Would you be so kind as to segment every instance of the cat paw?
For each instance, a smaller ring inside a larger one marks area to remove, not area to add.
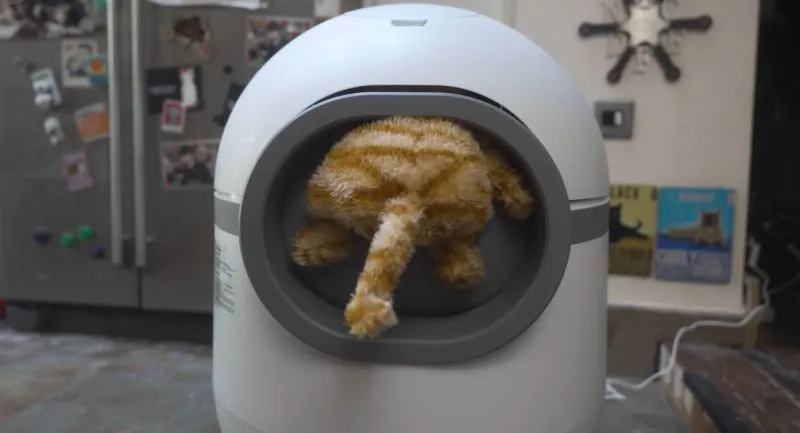
[[[532,214],[533,210],[533,200],[529,196],[525,195],[505,204],[505,208],[508,214],[513,218],[519,220],[525,220]]]
[[[344,260],[350,254],[350,234],[348,230],[334,222],[324,221],[318,221],[311,224],[303,226],[295,237],[294,246],[291,255],[294,262],[302,266],[321,266],[333,264]]]
[[[484,267],[482,258],[479,250],[473,245],[468,246],[454,247],[443,247],[435,254],[437,272],[440,278],[455,288],[460,289],[469,289],[484,278]]]
[[[345,322],[350,329],[350,334],[358,338],[375,338],[386,329],[396,324],[398,321],[392,305],[391,301],[375,295],[355,295],[348,304],[345,310]]]

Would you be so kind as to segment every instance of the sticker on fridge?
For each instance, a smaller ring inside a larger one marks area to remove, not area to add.
[[[609,273],[647,277],[651,275],[655,247],[657,212],[657,190],[654,186],[639,185],[615,184],[611,186],[610,195],[609,244]]]
[[[95,54],[88,60],[88,69],[87,73],[90,86],[102,86],[107,84],[108,77],[107,62],[107,57],[103,54]]]
[[[151,2],[159,5],[177,7],[215,6],[239,8],[251,10],[259,9],[268,7],[270,1],[266,0],[151,0]]]
[[[173,141],[162,143],[161,148],[163,183],[165,189],[174,190],[204,188],[212,188],[214,179],[214,167],[219,143],[219,139],[202,139],[196,140]]]
[[[61,156],[61,162],[62,174],[66,181],[67,185],[67,189],[71,192],[78,192],[89,188],[94,185],[94,181],[91,175],[85,151],[83,151],[65,154]]]
[[[44,124],[44,130],[48,138],[52,145],[57,145],[64,141],[64,135],[62,127],[60,122],[58,118],[54,116],[50,116],[45,119]]]
[[[90,61],[98,53],[98,45],[97,41],[89,39],[64,39],[61,43],[62,71],[62,85],[65,87],[91,87],[92,85],[89,74]]]
[[[341,13],[340,6],[341,0],[314,0],[314,18],[329,18],[337,16]]]
[[[165,132],[178,134],[183,133],[184,129],[186,111],[185,108],[180,100],[168,100],[170,99],[164,101],[161,117],[161,130]]]
[[[0,0],[0,39],[29,39],[87,35],[100,33],[105,30],[102,21],[95,19],[96,14],[93,9],[92,0]]]
[[[730,282],[735,203],[735,192],[730,189],[708,188],[660,188],[658,195],[658,235],[655,258],[655,278],[662,280],[705,283],[714,284],[726,284]]]
[[[188,67],[177,67],[153,68],[146,71],[147,102],[149,114],[161,114],[165,99],[180,100],[187,111],[195,111],[202,110],[203,106],[202,79],[202,69],[198,66],[190,66]]]
[[[88,143],[107,138],[109,134],[109,120],[106,103],[100,102],[82,108],[76,111],[74,115],[80,137],[84,143]]]
[[[47,111],[62,104],[62,97],[52,69],[47,68],[38,70],[31,72],[30,77],[34,94],[34,104]]]
[[[210,59],[212,54],[210,41],[211,33],[205,19],[197,15],[181,16],[174,19],[171,28],[171,39],[188,49],[190,49],[202,59],[206,60]]]
[[[223,127],[225,126],[236,102],[244,90],[244,86],[235,82],[229,84],[228,92],[221,111],[219,114],[214,115],[213,120],[218,126]]]
[[[247,22],[245,48],[247,65],[253,67],[259,66],[266,62],[288,43],[305,31],[311,28],[315,24],[314,18],[288,17],[261,15],[248,17]]]

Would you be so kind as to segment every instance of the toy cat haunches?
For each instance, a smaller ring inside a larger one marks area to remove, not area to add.
[[[353,295],[345,310],[345,321],[352,335],[359,337],[374,337],[397,322],[392,303],[393,293],[417,246],[431,246],[438,276],[455,287],[466,288],[481,280],[484,274],[482,257],[475,244],[476,238],[493,214],[492,199],[497,199],[513,217],[524,220],[532,211],[533,199],[523,187],[520,179],[498,154],[484,150],[468,130],[445,118],[391,117],[363,125],[351,131],[332,147],[307,184],[306,199],[310,221],[301,228],[295,237],[292,258],[296,263],[306,266],[330,265],[345,259],[350,251],[351,231],[372,241]]]

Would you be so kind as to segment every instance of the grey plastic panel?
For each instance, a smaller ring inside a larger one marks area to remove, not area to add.
[[[88,224],[94,229],[101,244],[109,251],[111,234],[110,219],[109,158],[107,140],[85,144],[80,141],[73,113],[76,109],[98,102],[108,102],[106,88],[63,88],[61,73],[61,39],[1,41],[0,81],[0,298],[13,301],[22,301],[132,307],[137,305],[137,277],[135,271],[115,266],[108,259],[98,260],[91,258],[85,245],[75,250],[64,249],[57,243],[61,231],[74,231],[79,225]],[[16,54],[26,58],[37,68],[51,68],[56,76],[65,104],[52,113],[46,113],[34,105],[32,89],[28,74],[18,70],[12,60]],[[61,173],[60,154],[85,150],[95,184],[92,188],[73,194],[69,193]],[[65,135],[64,143],[52,146],[43,130],[44,119],[52,114],[58,118]],[[48,245],[35,244],[31,235],[38,225],[53,230],[53,238]],[[97,40],[100,51],[106,51],[106,36],[101,34],[84,37]],[[129,180],[129,171],[123,166],[121,174],[123,183]],[[130,152],[123,145],[122,160],[130,159]],[[125,28],[119,28],[117,36],[124,34]]]
[[[142,38],[144,68],[196,65],[201,67],[203,110],[187,113],[184,134],[161,133],[158,115],[145,114],[147,154],[146,158],[146,230],[149,238],[147,253],[147,267],[142,273],[142,306],[147,309],[162,310],[211,312],[213,304],[213,282],[208,273],[213,267],[213,187],[179,191],[167,191],[162,187],[160,146],[161,142],[194,139],[219,139],[223,130],[212,119],[221,111],[231,82],[246,85],[258,68],[245,66],[246,20],[248,16],[262,14],[308,17],[313,13],[313,0],[270,0],[268,9],[253,11],[231,8],[207,7],[162,7],[143,1]],[[176,17],[198,15],[206,19],[211,35],[212,58],[204,62],[191,50],[169,40],[169,27]],[[226,65],[232,66],[232,74],[226,75],[223,70]]]
[[[593,240],[604,235],[608,232],[609,214],[609,207],[608,202],[600,205],[570,211],[570,242],[575,245]],[[215,201],[215,225],[225,232],[235,236],[240,236],[240,205],[217,197]]]
[[[235,203],[215,197],[214,202],[214,223],[224,231],[235,236],[239,236],[240,232],[239,224],[240,206],[239,204]]]
[[[608,201],[600,205],[574,210],[570,212],[570,242],[575,245],[595,239],[606,234],[609,228],[609,208]]]
[[[524,125],[500,108],[471,97],[447,93],[366,92],[342,95],[319,103],[302,113],[275,136],[256,163],[245,190],[240,215],[240,243],[245,268],[258,296],[278,322],[299,339],[312,347],[331,355],[353,360],[382,363],[437,364],[462,361],[489,353],[512,341],[534,323],[547,306],[556,292],[565,271],[571,244],[569,202],[560,173],[544,147]],[[342,309],[322,299],[302,284],[293,271],[288,254],[283,211],[290,174],[296,169],[298,161],[310,159],[308,145],[317,142],[316,135],[324,125],[326,134],[347,123],[387,115],[433,115],[454,118],[493,135],[507,145],[509,153],[532,182],[539,205],[525,254],[525,261],[493,297],[478,307],[460,314],[443,317],[401,317],[400,324],[376,340],[358,341],[349,336],[342,322]]]

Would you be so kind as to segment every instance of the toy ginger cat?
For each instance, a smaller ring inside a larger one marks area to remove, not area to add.
[[[482,149],[475,137],[466,128],[446,119],[422,117],[391,117],[363,125],[349,132],[331,148],[308,182],[306,200],[310,220],[296,234],[292,255],[293,261],[304,266],[328,265],[344,260],[349,253],[352,231],[372,241],[354,292],[345,310],[345,321],[353,336],[373,338],[398,322],[392,303],[393,292],[416,246],[431,246],[439,278],[458,288],[468,287],[483,279],[483,262],[475,240],[493,214],[492,198],[499,200],[510,215],[518,219],[528,218],[533,206],[533,198],[523,187],[520,179],[497,153]]]

